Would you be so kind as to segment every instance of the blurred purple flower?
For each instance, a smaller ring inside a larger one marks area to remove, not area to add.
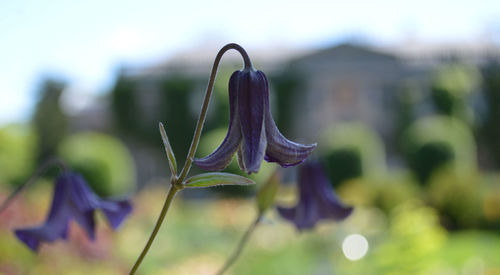
[[[281,216],[295,224],[298,230],[309,229],[313,228],[318,221],[330,219],[333,220],[343,220],[351,214],[353,208],[344,206],[336,195],[320,163],[316,162],[303,163],[299,168],[298,177],[299,201],[295,207],[290,208],[278,207],[278,211]]]
[[[99,198],[90,188],[82,177],[76,173],[65,172],[58,177],[55,184],[52,205],[46,221],[44,224],[38,227],[15,230],[16,236],[34,251],[38,250],[40,242],[52,242],[59,238],[67,239],[69,223],[71,219],[75,220],[85,231],[91,240],[95,240],[95,228],[94,211],[100,209],[103,211],[108,221],[113,229],[117,229],[127,215],[131,213],[132,207],[131,203],[127,200],[112,201]]]
[[[251,67],[246,69],[234,72],[229,80],[229,95],[230,115],[228,132],[220,146],[212,153],[204,158],[194,160],[195,164],[201,168],[211,171],[219,171],[225,168],[230,163],[235,152],[238,151],[238,162],[241,169],[249,174],[258,172],[263,159],[269,162],[276,162],[285,167],[296,165],[304,161],[316,146],[316,144],[308,145],[299,144],[286,139],[279,131],[272,117],[269,105],[269,91],[267,78],[262,71],[256,71]]]

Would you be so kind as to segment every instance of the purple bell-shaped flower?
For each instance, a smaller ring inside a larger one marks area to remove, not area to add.
[[[269,162],[276,162],[285,167],[296,165],[304,161],[316,146],[316,144],[306,145],[295,143],[285,138],[279,131],[272,117],[269,102],[269,90],[267,78],[262,71],[256,71],[251,67],[232,73],[229,83],[229,95],[230,115],[228,132],[220,146],[212,153],[206,157],[194,160],[195,164],[201,168],[211,171],[219,171],[225,168],[230,163],[235,152],[238,151],[238,160],[240,168],[249,174],[258,172],[263,159]]]
[[[295,224],[298,230],[308,229],[313,228],[318,221],[323,220],[343,220],[351,214],[353,208],[344,206],[335,193],[320,163],[312,162],[302,164],[299,168],[298,177],[298,182],[299,200],[297,206],[290,208],[278,207],[278,211],[281,216],[287,220]]]
[[[52,242],[60,238],[67,239],[70,220],[75,220],[85,231],[91,240],[95,240],[95,226],[94,213],[96,209],[101,209],[104,213],[112,228],[115,230],[132,211],[132,204],[127,200],[121,200],[117,201],[101,199],[92,191],[85,181],[79,174],[66,172],[58,177],[55,184],[52,204],[47,218],[44,224],[38,227],[15,230],[16,236],[34,251],[37,251],[41,242]]]

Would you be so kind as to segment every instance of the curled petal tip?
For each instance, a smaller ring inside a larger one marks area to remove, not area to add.
[[[288,140],[284,138],[278,143],[269,144],[266,153],[265,160],[269,162],[275,162],[279,164],[283,167],[288,167],[297,165],[303,162],[311,153],[317,145],[316,143],[308,145],[299,144]]]

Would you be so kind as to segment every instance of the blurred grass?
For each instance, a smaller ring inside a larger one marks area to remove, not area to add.
[[[271,212],[256,230],[242,256],[227,274],[403,274],[477,274],[500,274],[500,236],[491,232],[481,231],[448,232],[439,225],[436,210],[417,201],[408,201],[396,207],[387,214],[373,207],[357,207],[355,213],[342,224],[323,223],[313,231],[300,233]],[[97,242],[89,242],[78,225],[72,223],[69,241],[43,245],[39,254],[33,253],[13,236],[12,229],[40,224],[46,213],[51,195],[51,184],[41,183],[18,198],[0,217],[0,274],[126,274],[145,244],[162,205],[167,189],[163,188],[147,189],[134,198],[135,210],[119,231],[113,232],[99,213],[97,227]],[[242,233],[256,215],[253,200],[235,199],[225,199],[187,200],[177,197],[159,234],[140,270],[142,274],[214,274],[233,250]],[[359,261],[348,261],[341,252],[342,240],[351,233],[360,233],[368,239],[370,247],[367,255]],[[6,198],[7,190],[0,190],[0,199]]]

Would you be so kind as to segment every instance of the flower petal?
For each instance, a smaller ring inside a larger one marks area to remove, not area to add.
[[[34,251],[38,251],[39,246],[40,242],[52,242],[59,238],[67,238],[68,227],[69,219],[64,220],[54,224],[48,223],[41,226],[32,228],[20,229],[15,230],[15,234],[17,238],[23,242]]]
[[[228,91],[229,91],[229,97],[230,115],[228,131],[226,136],[220,146],[213,152],[209,155],[203,158],[192,161],[200,168],[211,171],[219,171],[228,166],[232,159],[232,157],[238,148],[241,142],[241,131],[238,112],[237,111],[237,99],[238,77],[238,71],[233,73],[230,79]]]
[[[69,222],[71,216],[70,213],[66,207],[67,203],[64,203],[63,206],[50,213],[52,214],[51,218],[46,221],[46,223],[40,226],[31,228],[19,229],[15,230],[16,237],[25,243],[29,247],[34,251],[37,251],[39,246],[40,242],[52,242],[59,238],[67,238]]]
[[[37,227],[20,229],[15,230],[16,237],[23,242],[34,251],[38,250],[40,242],[52,242],[59,238],[67,239],[69,221],[71,217],[71,212],[68,207],[69,202],[68,197],[69,189],[69,185],[66,178],[62,178],[55,182],[53,199],[50,210],[45,223],[42,225]]]
[[[81,175],[76,173],[67,173],[62,175],[69,186],[69,194],[72,201],[79,211],[83,212],[97,209],[99,205],[99,198],[87,184]]]
[[[72,217],[85,231],[90,240],[95,240],[95,227],[94,210],[83,211],[80,211],[73,206],[73,210]]]
[[[286,208],[278,207],[278,211],[281,216],[287,220],[293,222],[298,230],[309,229],[314,227],[318,221],[327,219],[334,220],[341,220],[350,215],[353,209],[342,204],[335,194],[330,184],[326,175],[323,171],[320,163],[307,162],[299,167],[298,182],[299,200],[297,205],[293,208]]]
[[[275,162],[279,163],[283,167],[294,166],[303,162],[309,155],[316,146],[316,144],[305,145],[293,142],[285,138],[279,131],[271,115],[270,110],[266,115],[266,125],[267,146],[265,160],[269,162]]]
[[[238,112],[240,117],[241,129],[243,137],[242,144],[242,157],[246,173],[258,172],[265,153],[266,145],[266,140],[264,124],[265,102],[265,96],[268,96],[267,85],[267,80],[262,72],[251,69],[244,69],[240,74],[238,84]]]
[[[245,164],[243,160],[243,155],[241,145],[240,146],[238,149],[237,154],[237,158],[239,167],[242,171],[246,171]]]
[[[282,135],[276,125],[271,112],[269,102],[269,96],[268,87],[266,87],[265,104],[265,126],[266,130],[267,146],[265,160],[269,162],[277,162],[283,167],[294,166],[303,162],[316,146],[316,144],[304,145],[289,140]],[[266,80],[266,86],[268,85]],[[262,74],[264,78],[266,77]]]
[[[100,207],[102,211],[103,211],[107,218],[109,223],[113,229],[117,229],[128,215],[132,212],[132,204],[127,200],[114,201],[108,200],[101,200]]]
[[[319,163],[310,167],[311,173],[307,176],[314,177],[314,180],[309,180],[309,184],[314,185],[309,187],[315,194],[319,208],[319,215],[320,219],[328,219],[341,220],[346,218],[352,213],[353,209],[352,207],[348,207],[343,205],[340,200],[335,193],[327,177]]]

